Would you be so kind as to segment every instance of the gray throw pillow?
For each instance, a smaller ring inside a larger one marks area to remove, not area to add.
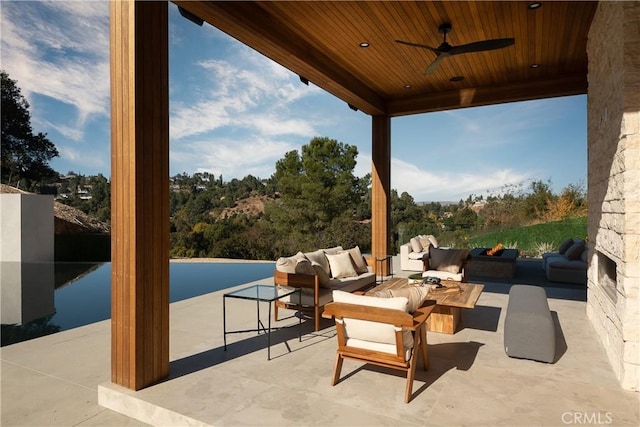
[[[565,254],[565,253],[574,243],[573,239],[570,238],[565,240],[559,245],[558,250],[558,252],[561,254]]]
[[[575,243],[566,251],[565,256],[568,260],[575,260],[579,259],[581,255],[584,250],[585,246],[583,242],[578,242],[576,243]]]
[[[463,260],[467,258],[468,254],[468,250],[464,249],[449,249],[433,248],[430,248],[430,258],[429,267],[431,270],[444,271],[456,274],[461,271]]]

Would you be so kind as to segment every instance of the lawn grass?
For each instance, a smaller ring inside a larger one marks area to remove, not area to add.
[[[469,237],[469,247],[494,247],[499,241],[509,248],[519,248],[521,256],[527,256],[536,257],[540,256],[542,252],[554,251],[562,241],[568,238],[580,238],[586,240],[587,232],[587,217],[577,217],[555,222],[545,223],[488,233],[480,235]]]

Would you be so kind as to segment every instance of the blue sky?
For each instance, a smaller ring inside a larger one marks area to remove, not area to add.
[[[267,179],[274,171],[275,163],[291,150],[298,150],[316,136],[325,136],[358,147],[356,174],[361,176],[371,171],[371,118],[363,113],[350,110],[347,104],[312,84],[304,86],[296,75],[207,24],[199,27],[180,16],[175,5],[169,5],[170,80],[170,174],[210,172],[226,181],[250,175]],[[586,96],[575,96],[392,118],[392,188],[412,195],[416,201],[457,201],[471,194],[484,195],[497,192],[506,185],[523,185],[526,189],[532,180],[551,181],[553,191],[558,193],[569,184],[586,185],[587,153]],[[29,102],[34,132],[46,132],[61,154],[50,163],[56,171],[110,176],[109,10],[107,1],[47,2],[1,1],[1,66],[18,85]]]

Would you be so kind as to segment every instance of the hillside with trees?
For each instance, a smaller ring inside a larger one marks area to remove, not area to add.
[[[371,209],[369,176],[358,178],[353,175],[356,152],[355,148],[327,138],[315,138],[299,151],[288,152],[276,165],[276,172],[267,180],[251,176],[226,182],[221,178],[206,173],[182,174],[170,178],[170,196],[171,256],[175,258],[206,257],[248,259],[272,259],[304,250],[335,245],[360,246],[365,253],[371,250]],[[434,234],[443,246],[470,247],[482,236],[488,236],[489,241],[524,244],[527,239],[512,239],[507,231],[536,224],[555,223],[562,229],[565,220],[583,217],[577,229],[568,226],[567,234],[586,235],[586,193],[580,185],[570,185],[557,195],[550,190],[551,182],[534,181],[530,185],[504,187],[499,194],[484,196],[473,195],[454,204],[416,202],[408,193],[391,192],[392,243],[395,250],[416,234]],[[59,200],[102,218],[109,205],[109,190],[91,183],[102,182],[104,177],[84,177],[70,173],[65,176],[84,190],[81,197],[71,192]],[[531,243],[532,247],[554,242],[555,236],[551,232],[548,238],[537,236],[540,241]],[[536,250],[528,249],[526,253],[535,256]]]
[[[364,253],[371,252],[371,212],[370,175],[358,178],[354,174],[358,152],[356,147],[325,137],[316,137],[298,150],[290,151],[276,162],[274,175],[265,179],[252,176],[226,181],[209,173],[181,174],[170,177],[170,255],[175,258],[203,257],[271,260],[297,252],[338,245],[346,247],[359,246]],[[496,194],[474,195],[453,204],[416,202],[410,194],[390,191],[392,246],[397,253],[401,245],[417,234],[434,234],[443,246],[467,247],[482,234],[499,240],[501,231],[532,225],[586,217],[586,192],[581,184],[568,185],[560,194],[553,194],[550,182],[534,181],[528,185],[506,186]],[[47,163],[59,153],[43,133],[33,134],[28,106],[15,82],[2,71],[2,183],[41,193],[54,194],[56,199],[106,223],[110,222],[110,181],[102,175],[85,176],[72,172],[62,175],[52,170]]]

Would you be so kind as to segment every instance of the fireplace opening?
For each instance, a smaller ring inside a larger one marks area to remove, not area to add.
[[[617,267],[616,262],[608,257],[604,254],[598,251],[598,284],[602,287],[613,302],[617,302],[617,293],[616,289],[617,281]]]

